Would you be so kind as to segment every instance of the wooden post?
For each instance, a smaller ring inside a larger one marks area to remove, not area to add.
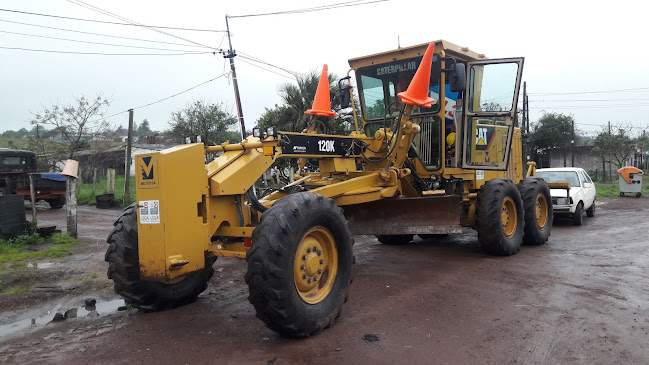
[[[78,161],[72,160],[67,160],[63,170],[62,175],[66,176],[66,206],[67,228],[67,233],[71,236],[75,238],[77,237],[77,209],[76,186],[76,180],[78,177]]]
[[[97,168],[94,168],[93,173],[93,183],[92,194],[94,197],[95,193],[96,184],[97,176]]]
[[[67,233],[71,236],[75,238],[77,237],[77,210],[76,187],[76,178],[72,176],[66,176],[66,193]]]
[[[29,174],[30,190],[31,201],[32,209],[32,222],[36,222],[37,220],[37,213],[35,195],[34,187],[33,178],[32,174]]]
[[[130,179],[131,157],[132,141],[133,119],[133,109],[129,109],[129,122],[128,137],[126,154],[125,173],[124,193],[123,198],[123,205],[126,206],[129,204],[130,194]]]
[[[115,169],[108,169],[107,174],[107,182],[106,193],[109,194],[114,194],[115,190]]]

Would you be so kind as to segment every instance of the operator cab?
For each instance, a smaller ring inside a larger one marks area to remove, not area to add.
[[[514,127],[514,120],[523,59],[486,60],[484,56],[444,41],[436,41],[435,53],[433,57],[428,95],[436,101],[430,108],[415,107],[409,119],[420,126],[420,132],[415,135],[408,155],[416,161],[418,170],[433,172],[448,167],[455,168],[506,170]],[[407,89],[422,59],[427,44],[349,60],[350,66],[355,69],[365,134],[371,137],[380,129],[392,126],[403,104],[397,94]]]

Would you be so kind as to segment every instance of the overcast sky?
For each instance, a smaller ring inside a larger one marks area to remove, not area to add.
[[[402,47],[443,39],[467,47],[490,58],[525,57],[523,76],[530,96],[531,121],[536,122],[544,110],[572,114],[580,130],[593,134],[609,121],[629,123],[638,128],[649,126],[649,48],[646,44],[646,4],[641,1],[594,2],[590,1],[470,1],[456,2],[394,0],[308,13],[238,18],[229,19],[233,46],[237,53],[295,72],[319,71],[325,62],[331,72],[343,77],[349,69],[347,59],[397,48],[399,38]],[[118,56],[45,53],[0,48],[1,65],[0,94],[0,130],[29,128],[32,114],[55,102],[68,103],[75,97],[101,94],[113,99],[106,116],[151,103],[178,93],[228,72],[229,68],[220,54]],[[78,21],[0,11],[0,47],[9,47],[71,52],[114,53],[170,53],[211,51],[207,48],[195,47],[196,43],[216,48],[228,48],[225,33],[164,30],[192,43],[144,28]],[[161,26],[225,30],[225,14],[232,16],[274,12],[349,2],[345,0],[284,1],[224,1],[82,0],[86,3],[143,24]],[[276,89],[281,83],[293,81],[291,75],[276,68],[237,57],[236,64],[246,127],[251,129],[264,110],[280,102]],[[148,120],[154,130],[166,129],[170,114],[196,99],[223,103],[236,115],[232,85],[226,76],[162,102],[135,110],[135,121]],[[19,11],[113,22],[121,21],[65,0],[0,0],[0,8]],[[169,51],[90,44],[12,34],[7,32],[134,46],[176,50]],[[153,43],[57,30],[34,25],[188,45]],[[128,113],[109,118],[115,124],[127,125]]]

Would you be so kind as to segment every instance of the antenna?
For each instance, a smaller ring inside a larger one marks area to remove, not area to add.
[[[400,37],[398,34],[397,38],[398,36],[398,49],[402,48],[400,46]]]

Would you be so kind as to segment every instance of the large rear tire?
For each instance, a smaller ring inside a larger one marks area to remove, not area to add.
[[[283,335],[293,337],[304,337],[315,334],[332,325],[341,312],[343,304],[347,298],[353,260],[351,234],[341,208],[335,205],[333,200],[314,193],[303,192],[292,194],[279,200],[263,214],[259,225],[252,233],[252,247],[247,253],[248,269],[245,278],[249,288],[249,301],[255,308],[258,317],[271,329]]]
[[[547,242],[551,233],[553,217],[553,209],[551,196],[549,188],[543,179],[531,177],[522,180],[517,186],[522,198],[524,210],[524,229],[523,244],[532,245],[541,245]]]
[[[207,283],[214,273],[212,266],[216,258],[206,258],[205,268],[187,276],[179,282],[172,284],[165,284],[140,279],[139,270],[138,238],[136,204],[128,206],[114,224],[114,228],[108,237],[107,241],[110,245],[104,259],[109,263],[108,278],[114,280],[114,291],[125,299],[126,303],[144,311],[155,311],[173,308],[195,301],[198,295],[207,288]]]
[[[478,193],[475,217],[479,241],[488,252],[493,255],[505,256],[515,254],[519,251],[523,236],[524,216],[523,203],[519,191],[511,180],[505,179],[494,179],[486,182]]]
[[[410,234],[412,235],[378,235],[376,236],[379,242],[389,245],[401,245],[406,244],[412,241],[414,236],[414,235]]]
[[[60,195],[55,199],[50,199],[46,200],[50,206],[51,209],[60,209],[64,206],[66,202],[66,198],[65,195]]]

